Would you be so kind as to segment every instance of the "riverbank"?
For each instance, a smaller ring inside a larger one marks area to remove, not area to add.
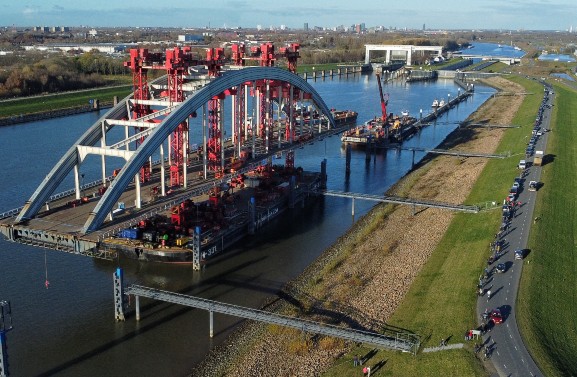
[[[398,307],[447,230],[454,216],[451,212],[434,209],[419,210],[414,216],[412,208],[405,206],[378,205],[359,221],[331,247],[292,284],[286,288],[272,306],[287,314],[304,315],[311,319],[334,323],[354,323],[355,327],[381,331]],[[193,376],[220,375],[251,376],[256,375],[285,376],[318,375],[330,369],[336,370],[344,363],[352,368],[351,352],[357,352],[356,347],[339,340],[313,337],[309,334],[247,322],[228,343],[216,349],[200,367],[195,369]],[[463,202],[485,166],[487,160],[470,158],[466,159],[444,156],[428,156],[419,166],[391,189],[390,194],[457,203]],[[489,153],[495,151],[503,134],[504,129],[462,128],[454,132],[441,147]],[[474,122],[487,121],[508,125],[523,100],[522,96],[491,98],[468,119]],[[504,90],[521,92],[518,86],[500,78],[492,78],[491,84]],[[479,374],[480,364],[457,366],[467,374]],[[383,360],[372,359],[373,366]],[[420,334],[429,336],[425,343],[432,341],[430,334]],[[333,373],[329,370],[328,375],[338,375],[342,371]]]

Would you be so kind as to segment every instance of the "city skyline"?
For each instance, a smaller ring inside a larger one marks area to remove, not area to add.
[[[0,18],[0,26],[30,26],[155,27],[229,27],[256,28],[257,24],[264,27],[285,25],[290,28],[302,29],[305,22],[311,27],[318,26],[329,28],[364,23],[367,27],[380,26],[398,28],[421,29],[425,24],[428,29],[454,29],[477,30],[495,29],[518,30],[567,30],[571,28],[577,11],[577,4],[568,0],[531,0],[527,1],[513,0],[504,4],[497,0],[486,0],[481,2],[449,0],[444,2],[429,2],[424,4],[419,0],[406,0],[400,5],[390,9],[385,9],[382,2],[375,0],[366,0],[361,8],[354,2],[339,0],[330,1],[330,6],[317,2],[294,0],[288,5],[261,0],[219,0],[197,6],[186,0],[174,0],[169,4],[148,4],[142,1],[126,0],[120,3],[107,0],[96,2],[78,2],[74,0],[30,0],[8,6],[6,0],[0,0],[5,6]]]

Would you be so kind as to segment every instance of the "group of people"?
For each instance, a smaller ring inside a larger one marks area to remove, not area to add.
[[[355,367],[358,366],[362,366],[363,362],[363,358],[360,357],[362,356],[356,355],[355,355],[353,359],[353,364]],[[371,370],[370,366],[364,366],[362,370],[363,372],[363,376],[368,377],[370,377]]]

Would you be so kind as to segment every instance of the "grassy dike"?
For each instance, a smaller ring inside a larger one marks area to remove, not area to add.
[[[131,86],[122,86],[124,87],[105,88],[81,91],[76,91],[63,94],[57,94],[41,96],[27,97],[20,99],[5,101],[0,104],[0,118],[4,117],[17,116],[23,114],[29,114],[49,111],[57,109],[74,108],[89,105],[89,100],[98,98],[101,102],[106,101],[112,101],[114,96],[118,96],[121,99],[127,96],[131,91]]]
[[[576,246],[577,224],[575,198],[575,188],[577,184],[577,91],[555,84],[556,101],[553,110],[552,127],[553,131],[549,134],[548,144],[545,154],[552,157],[550,162],[544,165],[541,179],[545,184],[537,193],[535,215],[541,218],[532,228],[529,243],[530,253],[524,264],[518,303],[517,317],[524,340],[543,373],[548,376],[577,376],[577,251]]]
[[[463,334],[470,327],[476,325],[476,284],[489,255],[489,244],[499,227],[501,215],[500,211],[490,211],[477,214],[456,214],[448,230],[388,323],[396,326],[409,329],[421,335],[423,347],[437,346],[441,338],[451,337],[448,344],[464,342]],[[523,85],[526,91],[534,94],[526,97],[512,123],[523,127],[507,130],[496,152],[513,152],[513,157],[505,159],[495,159],[488,162],[465,203],[478,203],[495,200],[499,201],[504,198],[513,179],[519,173],[516,167],[520,154],[524,151],[527,139],[543,96],[543,87],[534,81],[511,77],[511,80]],[[488,374],[472,350],[472,344],[467,344],[465,348],[434,353],[420,353],[416,356],[394,352],[380,351],[370,362],[385,361],[384,366],[377,375],[392,376],[436,376],[443,375],[466,376],[483,376]],[[350,375],[353,362],[347,361],[333,367],[324,376]],[[370,349],[360,349],[352,353],[366,354]]]

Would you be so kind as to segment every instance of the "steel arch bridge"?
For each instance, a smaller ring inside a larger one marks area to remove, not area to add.
[[[131,183],[135,183],[137,194],[137,208],[140,208],[140,197],[139,173],[144,165],[159,149],[163,157],[162,145],[175,130],[209,102],[232,88],[249,85],[258,81],[285,83],[291,87],[291,96],[293,87],[302,93],[306,93],[318,110],[327,120],[329,128],[336,128],[335,121],[330,110],[316,90],[301,77],[284,69],[272,67],[251,67],[223,72],[221,76],[206,80],[187,93],[189,95],[182,102],[151,100],[139,101],[148,105],[165,107],[162,109],[136,119],[130,119],[130,107],[136,103],[134,95],[128,96],[91,126],[65,154],[53,168],[23,207],[16,219],[17,224],[34,218],[39,212],[44,204],[49,202],[50,196],[70,173],[74,171],[76,199],[80,199],[81,191],[79,180],[81,164],[88,155],[102,155],[102,185],[106,187],[107,181],[106,176],[105,157],[119,157],[127,161],[106,189],[89,215],[79,233],[86,234],[98,230],[109,215],[122,194]],[[106,145],[106,133],[115,126],[134,127],[140,132],[112,145]],[[154,81],[151,85],[163,85],[167,79],[163,78]],[[141,140],[136,149],[131,150],[129,145],[137,140]],[[164,195],[164,180],[162,186]],[[100,146],[95,145],[100,141]]]

